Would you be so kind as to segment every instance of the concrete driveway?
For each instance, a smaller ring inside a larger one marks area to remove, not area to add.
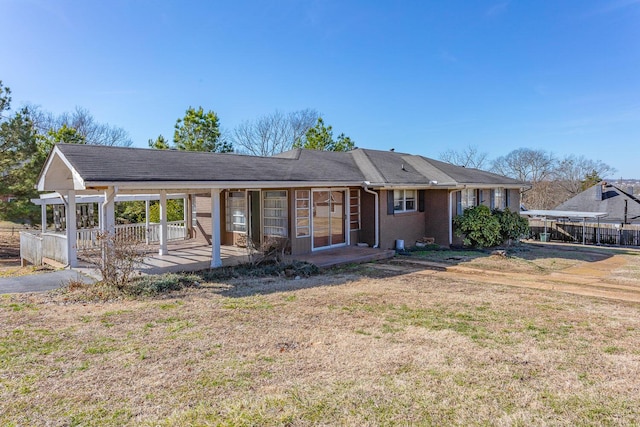
[[[60,270],[52,272],[5,278],[0,278],[0,294],[32,292],[41,292],[59,288],[67,283],[71,280],[78,280],[87,283],[93,283],[95,280],[76,271],[70,270]]]

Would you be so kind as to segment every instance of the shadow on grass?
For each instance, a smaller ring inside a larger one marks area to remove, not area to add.
[[[575,261],[593,262],[601,261],[616,255],[633,255],[640,256],[640,250],[636,249],[595,246],[586,246],[574,244],[548,243],[522,242],[514,246],[484,249],[470,249],[466,248],[456,249],[444,249],[436,248],[430,249],[414,248],[399,254],[399,258],[422,260],[449,265],[456,265],[484,258],[500,256],[506,258],[516,258],[531,261],[553,258]]]
[[[399,253],[394,259],[357,264],[348,264],[321,270],[311,264],[302,262],[259,267],[244,265],[207,270],[191,273],[199,278],[201,288],[222,296],[234,298],[294,291],[311,288],[338,286],[354,282],[363,277],[379,279],[404,275],[425,270],[443,270],[447,267],[468,263],[474,266],[474,261],[479,264],[493,259],[507,263],[511,260],[534,262],[549,259],[565,260],[569,263],[578,262],[598,262],[619,254],[640,256],[640,251],[632,249],[600,247],[560,244],[543,244],[527,242],[507,248],[498,248],[505,251],[505,256],[492,254],[497,248],[482,250],[463,249],[419,248]],[[417,265],[408,261],[418,261]]]
[[[419,248],[398,253],[394,259],[356,264],[348,264],[321,270],[314,265],[306,262],[289,262],[259,266],[244,264],[185,273],[173,273],[145,276],[131,283],[126,295],[136,298],[170,298],[181,297],[181,293],[195,287],[224,297],[237,298],[314,288],[338,286],[357,281],[363,277],[382,280],[425,270],[444,270],[449,266],[464,264],[477,268],[490,270],[499,263],[502,268],[517,273],[518,263],[543,264],[550,260],[558,264],[571,265],[577,262],[598,262],[619,254],[640,256],[640,250],[560,244],[544,244],[527,242],[507,248],[498,248],[505,251],[504,256],[492,254],[496,249],[478,250],[464,249]],[[538,273],[550,271],[540,267]]]

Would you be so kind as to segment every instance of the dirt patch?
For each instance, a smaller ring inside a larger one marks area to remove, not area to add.
[[[451,262],[455,257],[440,253],[433,258],[439,261],[432,270],[443,270],[441,274],[446,277],[482,283],[496,284],[536,289],[552,290],[580,295],[640,302],[640,251],[628,249],[616,249],[575,246],[538,246],[524,245],[507,257],[491,255],[482,252]],[[401,257],[391,262],[398,264],[417,265],[415,257]],[[423,261],[427,269],[430,261]],[[422,257],[429,258],[428,254]]]

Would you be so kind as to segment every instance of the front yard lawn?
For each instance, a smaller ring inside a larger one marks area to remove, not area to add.
[[[293,280],[282,277],[220,279],[159,296],[104,302],[72,302],[62,294],[0,296],[0,425],[388,425],[640,425],[640,304],[474,282],[418,271],[407,274],[372,269],[366,266],[338,269],[322,275]]]

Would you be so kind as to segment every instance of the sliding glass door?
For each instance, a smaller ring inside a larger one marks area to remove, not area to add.
[[[313,239],[313,249],[344,245],[346,241],[345,224],[346,220],[345,199],[345,190],[313,190],[312,195],[313,217],[312,216]]]

